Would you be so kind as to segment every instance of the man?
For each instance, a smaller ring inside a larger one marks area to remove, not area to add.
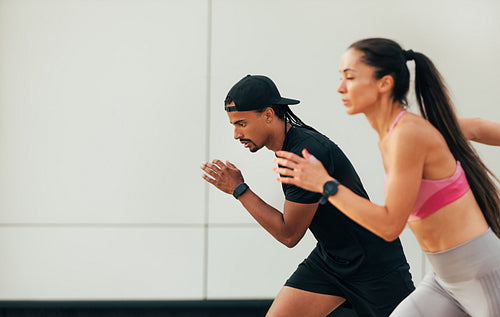
[[[232,194],[261,226],[279,241],[288,247],[293,247],[302,239],[308,227],[319,242],[312,252],[287,281],[270,308],[267,316],[325,316],[341,305],[351,306],[361,316],[387,316],[414,288],[408,266],[399,240],[387,242],[356,224],[327,202],[327,196],[335,194],[336,186],[333,182],[326,186],[323,195],[307,191],[292,185],[283,184],[283,190],[286,198],[282,212],[269,205],[256,195],[244,181],[241,171],[233,163],[216,160],[202,164],[203,178],[225,193]],[[356,171],[339,147],[326,137],[304,123],[290,110],[289,105],[299,104],[299,100],[282,98],[276,86],[269,77],[248,75],[233,86],[226,97],[225,108],[230,122],[234,127],[234,137],[253,153],[264,147],[272,151],[285,150],[299,155],[304,148],[322,162],[329,174],[359,195],[368,198]]]

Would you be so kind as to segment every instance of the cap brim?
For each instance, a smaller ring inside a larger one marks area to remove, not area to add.
[[[254,105],[234,106],[229,107],[226,104],[224,108],[226,112],[247,111],[255,110],[264,108],[268,107],[272,105],[294,105],[300,103],[300,101],[298,100],[286,98],[281,98],[277,101],[275,101],[268,105],[264,106],[259,105],[259,106]]]
[[[294,105],[300,103],[300,101],[298,100],[286,98],[282,98],[277,102],[273,104],[284,105]]]

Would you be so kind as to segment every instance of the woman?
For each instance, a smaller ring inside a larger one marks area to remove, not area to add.
[[[301,157],[284,151],[278,152],[276,162],[281,166],[275,169],[282,177],[277,179],[283,183],[295,185],[311,191],[319,192],[348,217],[387,241],[397,238],[408,222],[421,247],[425,251],[434,271],[426,276],[417,289],[398,306],[391,316],[500,316],[500,204],[499,191],[490,177],[491,173],[481,161],[460,130],[449,96],[439,73],[429,59],[424,54],[404,50],[391,39],[371,38],[353,43],[342,57],[340,70],[342,78],[337,90],[341,95],[348,114],[364,113],[368,121],[378,134],[378,142],[386,175],[385,190],[385,206],[378,205],[356,195],[332,178],[317,160],[304,149]],[[415,61],[415,94],[423,117],[405,111],[409,87],[409,72],[406,64],[410,59]]]

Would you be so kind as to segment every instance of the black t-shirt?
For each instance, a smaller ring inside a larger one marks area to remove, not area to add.
[[[390,272],[395,268],[407,262],[405,257],[399,239],[391,242],[386,241],[356,223],[346,216],[331,204],[327,203],[318,207],[309,228],[318,242],[317,247],[313,252],[317,252],[326,265],[328,270],[332,273],[341,277],[365,278]],[[301,156],[303,148],[320,160],[330,175],[357,194],[368,199],[368,195],[364,189],[360,179],[351,163],[339,147],[325,136],[312,130],[300,127],[293,127],[287,132],[283,146],[283,150],[291,152]],[[291,184],[282,184],[286,200],[293,202],[306,204],[317,203],[322,194],[307,191]]]

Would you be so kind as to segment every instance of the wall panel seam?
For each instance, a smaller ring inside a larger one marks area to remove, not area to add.
[[[210,130],[211,126],[210,122],[211,86],[211,78],[212,32],[212,0],[207,0],[207,25],[206,55],[206,107],[205,111],[206,115],[205,147],[205,158],[208,162],[210,153]],[[204,203],[204,228],[203,265],[202,298],[207,300],[208,292],[208,256],[209,240],[208,242],[209,234],[209,184],[205,181],[205,191],[204,195],[205,199]]]

